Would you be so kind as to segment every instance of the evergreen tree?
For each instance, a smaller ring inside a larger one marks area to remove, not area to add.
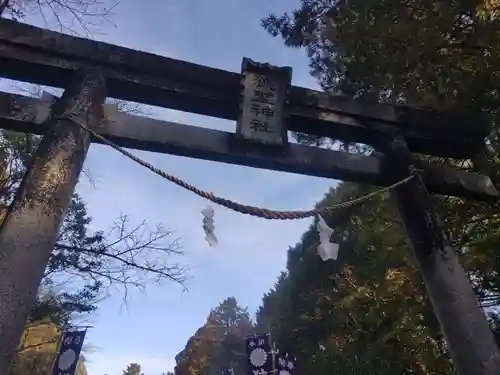
[[[323,263],[317,254],[318,238],[314,226],[304,234],[301,241],[288,252],[287,272],[281,275],[275,287],[264,296],[262,305],[257,314],[257,327],[270,326],[278,347],[291,351],[297,358],[297,373],[330,372],[353,374],[373,374],[382,375],[390,372],[400,374],[452,374],[448,357],[444,353],[444,345],[433,314],[407,248],[404,236],[391,203],[388,197],[377,197],[360,207],[343,222],[339,222],[336,217],[327,215],[325,219],[335,230],[332,240],[340,244],[341,250],[338,261]],[[321,204],[331,205],[358,195],[364,189],[346,183],[331,191]]]
[[[91,222],[84,203],[78,194],[74,194],[62,225],[57,243],[49,259],[37,298],[26,323],[24,334],[11,370],[11,375],[38,374],[46,374],[50,371],[61,329],[72,325],[79,314],[89,313],[95,310],[97,301],[111,284],[142,287],[152,281],[156,282],[167,279],[182,282],[183,268],[156,261],[151,261],[153,255],[158,261],[158,253],[162,252],[166,254],[179,253],[176,244],[169,241],[169,233],[161,228],[149,232],[145,222],[138,227],[128,227],[127,218],[123,217],[117,221],[110,235],[106,235],[102,232],[91,233],[88,227]],[[32,153],[36,147],[40,138],[36,136],[0,130],[0,222],[2,221],[30,162]],[[85,374],[85,368],[82,361],[78,367],[78,375]],[[67,280],[74,279],[74,283],[69,282],[61,287],[61,277]]]
[[[498,4],[486,1],[473,2],[459,1],[334,1],[302,0],[298,7],[285,14],[272,14],[261,22],[270,35],[282,37],[287,46],[305,48],[310,58],[312,72],[326,90],[365,100],[409,105],[440,110],[467,107],[485,113],[493,125],[492,135],[487,139],[488,152],[467,161],[415,156],[424,162],[446,164],[491,175],[496,186],[500,187],[499,87],[500,55]],[[449,374],[453,372],[437,323],[408,250],[399,219],[388,197],[379,197],[363,207],[343,223],[334,223],[335,234],[341,245],[340,261],[327,266],[316,261],[314,229],[304,234],[300,243],[290,250],[287,271],[264,299],[258,314],[258,325],[272,324],[273,332],[284,345],[292,345],[297,352],[300,372],[333,372],[356,374]],[[496,251],[500,242],[498,227],[499,204],[474,202],[456,198],[434,198],[436,207],[445,220],[446,228],[474,285],[478,299],[483,307],[490,309],[493,328],[497,327],[497,308],[500,303],[500,265]],[[357,184],[341,183],[322,203],[331,204],[361,193]],[[296,134],[299,142],[337,142]]]
[[[63,327],[70,323],[69,317],[72,312],[54,296],[44,295],[39,297],[29,316],[25,329],[17,350],[9,375],[21,375],[36,374],[45,375],[51,373],[54,359],[56,355],[58,344],[62,333]],[[77,375],[87,375],[85,364],[85,358],[81,355],[75,373]]]
[[[144,375],[141,370],[141,368],[140,364],[136,363],[132,363],[126,366],[128,367],[122,372],[123,374],[124,375]]]
[[[246,356],[244,342],[244,338],[252,332],[252,323],[246,308],[240,307],[234,297],[226,299],[210,312],[205,324],[189,339],[183,351],[176,355],[175,375],[190,375],[194,374],[209,375],[220,375],[225,368],[232,367],[235,375],[243,375],[246,370]]]
[[[158,257],[159,252],[166,255],[181,254],[175,241],[170,241],[170,232],[159,226],[153,230],[149,230],[147,223],[143,222],[137,226],[130,226],[128,217],[124,216],[117,219],[107,235],[104,231],[90,232],[89,227],[92,220],[87,212],[85,203],[76,192],[72,198],[61,228],[56,245],[47,265],[40,290],[58,299],[68,312],[91,312],[95,309],[94,301],[110,284],[141,287],[151,282],[166,280],[183,282],[184,269],[180,266],[166,264],[166,257]],[[0,130],[0,220],[2,220],[30,163],[32,153],[41,137],[9,131]],[[81,288],[54,291],[53,280],[62,276],[68,279],[74,279]]]

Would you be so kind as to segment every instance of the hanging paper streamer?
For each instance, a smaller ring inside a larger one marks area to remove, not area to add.
[[[70,331],[64,332],[61,339],[59,351],[55,360],[52,372],[52,375],[74,375],[78,362],[83,343],[85,337],[86,331]]]
[[[330,242],[330,238],[334,230],[328,226],[323,218],[319,214],[318,216],[317,231],[318,229],[320,243],[317,249],[318,254],[323,261],[326,261],[330,259],[337,260],[338,256],[339,249],[339,245],[335,243]]]
[[[267,375],[271,373],[273,369],[273,355],[271,345],[270,334],[251,336],[246,338],[246,350],[248,358],[249,368],[249,375]]]
[[[210,205],[206,205],[208,206],[203,210],[201,212],[203,216],[203,228],[206,236],[205,238],[209,245],[213,247],[217,247],[218,241],[214,232],[215,228],[214,223],[214,209]]]
[[[276,357],[276,365],[277,375],[294,375],[295,363],[295,358],[294,358],[287,352],[282,352],[284,353],[279,353]]]

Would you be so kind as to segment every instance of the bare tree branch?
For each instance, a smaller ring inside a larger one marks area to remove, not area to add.
[[[28,16],[39,15],[43,20],[46,27],[55,24],[59,31],[77,35],[81,35],[77,28],[82,30],[84,36],[88,36],[95,35],[98,31],[103,23],[111,23],[114,8],[119,4],[119,0],[5,0],[0,5],[5,7],[4,13],[16,20],[20,20]]]
[[[116,221],[107,235],[99,231],[90,236],[87,232],[87,226],[91,220],[87,215],[84,204],[76,194],[72,200],[72,207],[67,214],[56,246],[46,269],[43,285],[50,291],[59,285],[61,290],[78,289],[82,284],[92,286],[94,294],[109,289],[112,285],[121,287],[126,298],[129,286],[143,290],[146,285],[152,283],[159,283],[165,280],[177,282],[185,290],[184,283],[186,279],[187,269],[176,261],[173,257],[182,255],[179,239],[172,239],[171,232],[158,225],[150,229],[144,221],[138,225],[132,226],[127,216],[122,214]],[[34,149],[41,138],[30,134],[0,131],[0,220],[10,204],[21,181]],[[44,90],[51,91],[57,95],[57,90],[40,86],[16,84],[15,88],[32,96],[40,96]],[[141,114],[143,110],[139,104],[110,99],[108,103],[117,104],[118,110]]]
[[[172,263],[172,257],[182,255],[179,239],[170,240],[171,232],[158,225],[152,231],[144,221],[138,225],[131,227],[129,218],[125,215],[121,215],[115,222],[109,234],[96,246],[83,247],[61,242],[57,243],[50,263],[56,267],[47,269],[46,278],[50,273],[65,272],[89,281],[102,283],[107,287],[117,284],[126,289],[131,286],[142,289],[144,285],[152,283],[158,284],[165,280],[173,281],[181,285],[185,290],[187,268],[177,263]]]

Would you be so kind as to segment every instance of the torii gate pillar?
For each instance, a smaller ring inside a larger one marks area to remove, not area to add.
[[[31,163],[0,228],[0,374],[8,374],[9,368],[46,267],[58,236],[61,225],[72,196],[90,144],[90,134],[66,117],[71,116],[90,128],[102,119],[102,106],[106,97],[105,82],[102,76],[96,72],[79,71],[74,80],[53,107],[53,115],[48,120],[51,124],[49,131],[45,134],[32,159]]]
[[[500,375],[500,353],[484,313],[478,304],[470,281],[460,263],[456,251],[450,244],[441,219],[433,208],[430,196],[421,177],[418,175],[412,180],[393,189],[392,193],[413,251],[414,257],[444,336],[458,375]],[[396,174],[396,179],[405,177],[412,173],[413,165],[411,154],[404,140],[400,138],[393,141],[386,151],[387,163],[392,173]]]

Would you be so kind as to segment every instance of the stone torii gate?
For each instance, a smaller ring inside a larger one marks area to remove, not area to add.
[[[76,123],[81,124],[120,146],[228,163],[383,186],[388,186],[411,175],[416,177],[392,190],[421,275],[459,375],[500,375],[500,354],[484,314],[477,302],[470,282],[447,238],[429,199],[429,193],[449,195],[481,200],[498,199],[498,193],[488,176],[443,167],[415,164],[412,153],[467,159],[482,151],[490,127],[482,117],[466,111],[451,113],[426,112],[410,108],[354,101],[347,98],[291,86],[291,69],[274,67],[243,59],[242,75],[54,32],[3,19],[0,23],[0,77],[63,88],[65,93],[49,109],[50,116],[43,121],[37,121],[37,110],[45,105],[41,100],[18,95],[0,93],[0,128],[45,135],[0,229],[0,374],[6,374],[55,241],[91,141],[101,141]],[[236,132],[225,132],[119,113],[109,118],[104,118],[102,105],[107,96],[136,102],[237,121]],[[382,157],[358,155],[288,143],[288,130],[372,145]]]

